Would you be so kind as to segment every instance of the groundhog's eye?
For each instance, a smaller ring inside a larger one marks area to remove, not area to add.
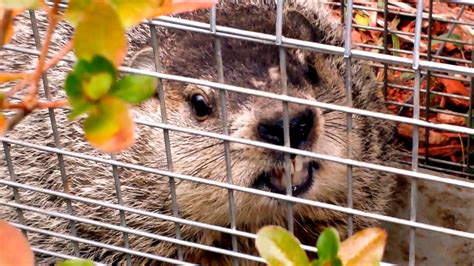
[[[211,113],[212,109],[209,105],[207,101],[206,97],[200,94],[193,94],[191,98],[191,104],[195,115],[198,120],[203,120],[207,118],[207,116]]]

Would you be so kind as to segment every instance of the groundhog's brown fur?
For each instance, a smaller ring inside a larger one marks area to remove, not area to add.
[[[58,163],[63,161],[71,195],[117,203],[112,166],[67,156],[59,156],[13,144],[10,151],[16,180],[21,183],[63,192],[62,175]],[[345,64],[343,58],[296,49],[287,49],[288,92],[293,96],[341,105],[345,105]],[[235,39],[221,38],[225,83],[276,93],[281,93],[278,47]],[[218,81],[214,53],[213,40],[210,35],[158,27],[159,59],[163,72],[214,81]],[[223,133],[217,90],[195,85],[163,80],[168,123],[182,127]],[[173,172],[226,182],[226,173],[223,141],[215,139],[171,131],[169,135],[171,145]],[[175,179],[179,217],[210,224],[230,227],[227,189]],[[147,211],[172,215],[172,203],[168,178],[164,176],[118,167],[123,205]],[[282,118],[282,105],[279,101],[235,93],[228,93],[227,115],[230,136],[261,141],[257,128],[259,123]],[[322,9],[315,4],[287,1],[284,12],[283,36],[334,45],[342,45],[341,31],[335,27]],[[346,113],[289,104],[290,119],[305,110],[312,113],[314,125],[307,140],[299,148],[333,156],[347,157]],[[353,115],[353,131],[350,139],[354,159],[372,163],[387,164],[394,156],[389,141],[393,131],[389,122]],[[284,157],[280,153],[231,142],[230,151],[232,180],[235,185],[269,190],[256,178],[263,173],[283,168]],[[274,2],[244,1],[237,4],[219,4],[216,23],[219,25],[271,34],[275,32],[276,8]],[[237,229],[254,233],[266,224],[286,225],[286,204],[273,199],[235,191]],[[353,188],[354,208],[373,213],[384,213],[394,182],[390,174],[353,167]],[[313,185],[301,197],[346,207],[346,166],[323,160],[315,162]],[[335,226],[344,235],[348,215],[324,209],[294,204],[295,235],[305,243],[313,246],[322,227]],[[168,169],[162,130],[139,125],[137,140],[133,148],[117,156],[117,160],[159,169]],[[352,97],[355,108],[376,111],[385,110],[369,68],[353,60],[352,69]],[[47,111],[39,111],[31,115],[7,135],[25,142],[49,146],[55,146]],[[65,110],[55,110],[60,146],[66,150],[83,153],[102,158],[111,158],[96,151],[84,142],[82,130],[78,123],[67,121]],[[127,227],[175,238],[175,223],[129,213],[124,213]],[[181,236],[184,240],[227,249],[231,248],[230,236],[187,225],[180,225]],[[130,235],[129,240],[132,249],[177,259],[177,247],[168,242]],[[120,225],[119,211],[72,201],[72,211],[76,216]],[[123,236],[121,232],[75,222],[78,237],[123,246]],[[66,220],[24,210],[23,215],[27,225],[67,234],[71,233],[71,224]],[[66,213],[67,203],[61,198],[20,189],[20,201],[28,205]],[[29,238],[33,246],[74,255],[71,241],[30,233]],[[225,265],[230,263],[230,257],[182,246],[185,260],[196,263]],[[124,262],[126,255],[79,243],[80,256],[104,262]],[[135,117],[143,121],[161,122],[159,101],[153,98],[135,110]],[[196,92],[205,96],[213,109],[208,118],[202,121],[193,114],[190,99]],[[2,60],[0,68],[8,70],[23,68],[31,57],[1,50]],[[131,30],[131,52],[147,47],[148,28],[144,26]],[[153,56],[150,50],[145,49],[136,56],[132,66],[144,69],[153,69]],[[60,88],[67,63],[63,63],[49,72],[50,84],[55,90]],[[17,33],[15,42],[32,48],[26,16],[19,20],[24,30]],[[18,212],[14,209],[0,204],[0,219],[19,221]],[[238,238],[238,251],[256,255],[252,239]],[[198,11],[181,17],[205,22],[209,21],[209,11]],[[354,220],[355,230],[373,225],[374,221],[355,216]],[[1,201],[14,200],[11,187],[0,186]],[[10,179],[6,162],[2,160],[0,178]],[[58,39],[64,41],[64,35],[70,34],[70,27],[60,26]],[[148,259],[132,256],[134,263],[145,263]],[[315,161],[306,157],[304,161]]]

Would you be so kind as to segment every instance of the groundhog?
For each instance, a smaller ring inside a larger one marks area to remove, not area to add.
[[[22,146],[4,143],[2,154],[11,157],[11,166],[5,159],[1,161],[1,178],[44,189],[58,191],[89,199],[94,199],[159,214],[173,215],[173,205],[177,206],[179,218],[229,228],[231,224],[228,189],[183,180],[132,169],[39,150]],[[232,237],[228,234],[184,224],[177,225],[172,221],[85,203],[20,188],[16,199],[11,187],[0,184],[0,218],[38,228],[124,248],[124,232],[26,210],[20,212],[7,204],[15,202],[47,210],[126,227],[175,239],[178,228],[181,240],[232,251]],[[349,142],[352,149],[352,159],[386,165],[397,158],[391,142],[394,126],[391,122],[352,114],[352,133],[347,135],[345,113],[290,103],[288,107],[290,146],[296,148],[321,154],[347,158]],[[167,158],[163,130],[138,123],[136,143],[131,148],[115,156],[117,161],[227,183],[224,142],[218,139],[174,131],[168,131],[171,157]],[[343,57],[293,48],[285,48],[288,95],[295,97],[346,106],[346,64]],[[279,46],[230,38],[220,38],[224,83],[278,94],[282,92]],[[158,59],[160,72],[219,82],[213,35],[162,27],[157,27]],[[219,89],[163,79],[164,99],[168,124],[185,128],[191,128],[209,132],[224,133]],[[284,146],[283,127],[283,105],[280,101],[241,93],[228,92],[226,109],[228,134],[233,137]],[[81,123],[67,120],[68,110],[35,111],[6,135],[11,139],[110,160],[110,155],[99,152],[85,142]],[[301,156],[290,155],[293,196],[347,207],[347,165]],[[238,186],[282,194],[287,193],[284,175],[285,156],[282,152],[231,142],[229,146],[231,182]],[[285,2],[283,17],[283,37],[338,46],[343,46],[342,31],[323,8],[316,3]],[[287,226],[288,204],[281,200],[233,190],[236,229],[252,233],[267,225]],[[274,1],[255,1],[221,2],[217,7],[217,25],[275,35],[276,7]],[[358,210],[384,214],[396,180],[392,174],[356,167],[352,167],[353,207]],[[29,231],[28,237],[33,247],[107,263],[123,263],[130,259],[132,264],[151,264],[153,259],[111,250],[93,245]],[[207,265],[231,265],[233,257],[223,254],[171,243],[163,240],[128,234],[127,242],[131,249],[174,259],[182,255],[183,261]],[[313,246],[323,227],[334,226],[345,238],[349,216],[344,213],[293,203],[294,233],[302,243]],[[385,113],[383,100],[370,68],[352,59],[352,103],[355,108]],[[150,45],[148,24],[130,30],[130,67],[155,71],[154,57]],[[17,70],[29,67],[35,56],[8,50],[2,50],[1,70]],[[162,122],[158,96],[133,109],[136,120],[152,123]],[[30,49],[34,48],[28,12],[18,18],[14,44]],[[71,67],[70,63],[62,62],[46,74],[52,96],[60,97],[66,71]],[[237,251],[257,256],[253,238],[236,237]],[[55,37],[53,51],[71,37],[71,26],[61,24]],[[207,9],[181,15],[177,17],[209,23],[210,13]],[[354,215],[353,220],[354,230],[376,225],[376,221]],[[38,262],[52,262],[51,256],[38,255]],[[242,265],[251,265],[259,262],[238,258]],[[41,31],[45,28],[45,18],[40,16],[38,21]],[[120,180],[118,201],[115,179]],[[50,114],[58,128],[52,128]]]

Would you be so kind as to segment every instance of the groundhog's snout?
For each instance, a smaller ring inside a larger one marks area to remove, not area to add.
[[[315,138],[315,129],[317,118],[316,112],[310,108],[290,108],[289,113],[289,127],[290,147],[299,149],[310,148]],[[291,155],[291,166],[290,175],[292,192],[295,197],[308,191],[313,184],[314,178],[314,171],[318,169],[319,164],[301,156]],[[265,113],[268,116],[262,116],[256,126],[258,140],[277,145],[284,145],[284,125],[282,111],[277,111],[271,112],[267,109]],[[255,180],[252,185],[253,188],[267,189],[273,192],[282,194],[286,194],[287,181],[284,168],[280,163],[272,169],[261,173]],[[275,160],[278,161],[277,157],[281,157],[279,153],[275,153]]]
[[[314,126],[315,115],[312,109],[307,108],[302,111],[298,112],[289,118],[289,126],[290,146],[293,148],[300,148],[301,145],[309,140],[310,134]],[[279,117],[269,121],[265,120],[258,123],[257,128],[258,136],[260,140],[266,142],[277,145],[284,145],[284,128],[283,119]]]

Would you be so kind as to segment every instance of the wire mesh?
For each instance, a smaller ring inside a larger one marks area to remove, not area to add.
[[[471,137],[474,133],[472,126],[472,95],[474,87],[474,59],[441,56],[447,44],[472,46],[472,43],[450,38],[458,25],[473,27],[474,22],[461,19],[469,3],[460,3],[457,15],[451,19],[433,15],[433,0],[429,4],[429,11],[425,13],[424,1],[417,1],[416,13],[411,13],[389,9],[389,1],[383,1],[383,6],[366,6],[347,1],[321,3],[331,8],[340,10],[341,20],[345,27],[345,46],[341,47],[289,38],[282,34],[284,0],[277,0],[275,34],[268,34],[217,25],[218,8],[212,7],[209,23],[193,21],[176,17],[160,17],[143,23],[150,28],[150,41],[153,51],[154,71],[122,66],[118,69],[124,73],[148,75],[159,79],[158,91],[160,102],[161,121],[134,120],[140,127],[162,130],[166,151],[166,169],[158,169],[152,165],[124,162],[114,156],[107,158],[64,149],[59,137],[54,109],[49,110],[54,147],[5,137],[0,138],[9,175],[0,177],[0,184],[12,190],[13,196],[12,200],[1,199],[0,205],[17,210],[18,220],[12,223],[27,234],[41,234],[63,239],[72,244],[74,253],[68,254],[33,246],[34,252],[41,255],[61,258],[86,257],[85,246],[89,245],[126,254],[127,265],[132,265],[132,257],[141,257],[173,264],[182,264],[186,262],[183,252],[183,248],[192,248],[233,257],[232,263],[237,266],[241,258],[253,262],[264,262],[259,256],[240,251],[238,237],[255,240],[255,233],[238,229],[236,218],[235,193],[246,193],[276,199],[285,204],[288,230],[294,231],[294,205],[299,204],[340,212],[347,215],[347,235],[353,234],[353,219],[359,216],[408,227],[409,265],[415,265],[417,248],[415,234],[421,230],[449,235],[474,241],[474,232],[418,220],[417,213],[421,211],[417,196],[419,181],[454,186],[472,193],[474,189],[471,150]],[[348,143],[347,157],[339,157],[290,147],[289,103],[346,113],[347,139],[352,133],[353,116],[360,115],[410,125],[412,130],[403,158],[410,170],[357,160],[352,157],[352,145]],[[286,49],[296,49],[345,57],[345,71],[346,105],[341,105],[289,96],[287,84],[287,66]],[[279,56],[281,94],[226,84],[223,69],[226,63],[222,58],[221,41],[225,38],[254,42],[275,46]],[[156,27],[163,27],[209,35],[213,42],[217,82],[163,73],[160,68]],[[284,146],[230,136],[227,119],[228,93],[236,93],[275,100],[282,103]],[[403,218],[354,209],[352,200],[353,186],[353,171],[356,167],[407,176],[410,181],[410,216]],[[219,96],[222,133],[211,132],[168,124],[164,87],[160,80],[174,81],[202,86],[217,90]],[[291,157],[296,155],[338,163],[346,166],[347,203],[343,206],[292,196],[291,171]],[[242,144],[285,153],[286,195],[241,186],[234,182],[230,150],[232,144]],[[225,180],[221,182],[203,177],[183,174],[174,171],[170,134],[183,133],[216,139],[224,143]],[[175,188],[177,183],[188,180],[194,184],[226,189],[229,208],[229,223],[225,226],[190,220],[181,217]],[[151,212],[125,204],[122,197],[125,192],[120,179],[122,168],[169,178],[169,192],[172,203],[172,213]],[[65,158],[76,158],[87,163],[103,164],[111,167],[116,202],[93,199],[69,193]],[[63,190],[37,187],[19,182],[15,177],[15,163],[9,152],[19,146],[57,156]],[[379,81],[388,105],[397,110],[399,114],[389,114],[354,108],[352,101],[352,64],[363,62],[381,71],[383,75]],[[453,160],[447,156],[430,156],[430,132],[448,132],[457,134],[461,137],[460,145],[467,145],[460,152],[462,160]],[[212,232],[219,232],[230,236],[229,248],[215,247],[211,244],[201,244],[181,237],[184,226],[195,227]],[[177,256],[173,258],[140,251],[140,247],[130,245],[129,238],[137,236],[169,243],[177,246]],[[123,240],[121,246],[82,237],[76,231],[76,224],[87,224],[119,232]],[[151,233],[145,228],[134,228],[130,224],[131,214],[167,221],[175,226],[173,237]],[[119,219],[117,223],[76,216],[72,202],[78,202],[117,211]],[[38,213],[48,217],[61,218],[68,222],[69,233],[65,234],[33,226],[24,219],[24,213]],[[62,212],[26,205],[21,199],[25,193],[41,193],[64,200],[65,206]],[[430,85],[438,78],[456,80],[470,85],[470,95],[460,95],[434,90]],[[40,39],[34,12],[29,11],[36,48],[5,45],[5,50],[19,54],[38,55]],[[447,97],[468,102],[468,111],[464,112],[430,105],[432,97]],[[416,23],[414,33],[391,29],[387,19],[392,16],[413,17]],[[353,43],[352,33],[354,29],[383,34],[382,44]],[[353,11],[368,14],[372,12],[383,13],[383,21],[376,20],[376,26],[359,25],[354,22]],[[433,36],[430,27],[427,34],[422,34],[422,26],[427,20],[430,25],[436,21],[450,24],[448,33],[445,37]],[[389,34],[413,40],[413,51],[389,46]],[[439,124],[431,118],[440,114],[461,117],[466,123],[457,125]],[[408,85],[389,79],[389,73],[412,74],[413,83]],[[407,92],[408,96],[403,103],[390,97],[389,92],[394,90]],[[47,74],[42,79],[46,98],[51,100]],[[303,245],[304,249],[310,252],[317,252],[313,246]],[[432,42],[439,42],[439,47],[433,55]],[[421,52],[422,40],[427,40],[426,52]],[[460,178],[440,176],[440,172],[453,174]],[[432,169],[437,172],[423,172],[421,168]],[[67,63],[75,59],[65,59]]]

